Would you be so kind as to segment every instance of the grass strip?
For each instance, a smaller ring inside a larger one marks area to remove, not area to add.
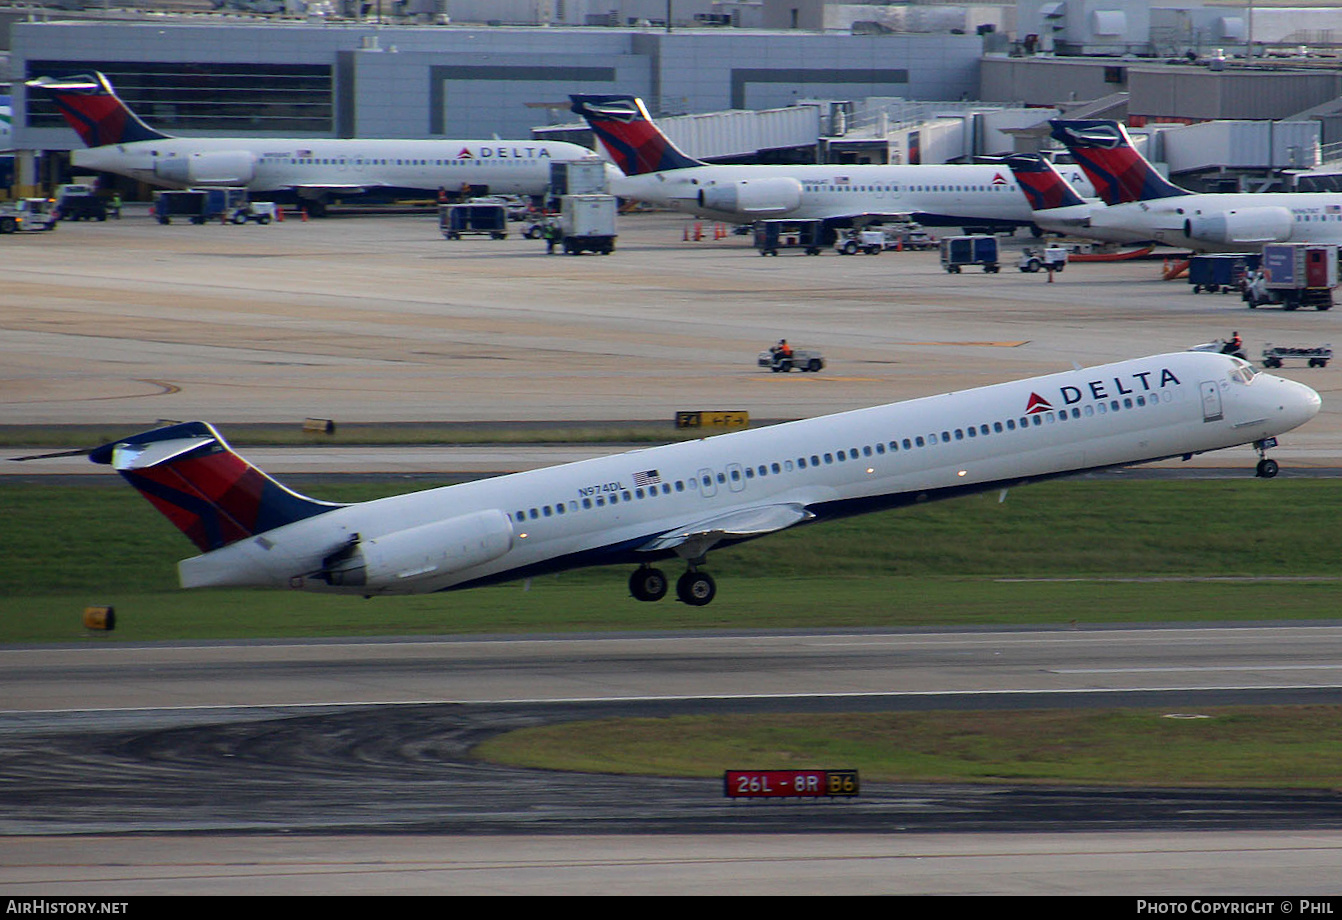
[[[652,719],[627,718],[564,723],[517,730],[483,742],[473,750],[478,758],[496,763],[584,772],[666,776],[717,777],[727,769],[858,769],[863,782],[907,782],[1187,787],[1342,788],[1342,706],[1217,707],[1177,713],[1152,709],[1054,710],[805,715],[693,716]]]

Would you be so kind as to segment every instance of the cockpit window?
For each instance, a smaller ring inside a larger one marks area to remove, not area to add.
[[[1240,359],[1235,359],[1235,367],[1230,373],[1230,377],[1232,381],[1248,384],[1252,382],[1257,373],[1251,364]]]

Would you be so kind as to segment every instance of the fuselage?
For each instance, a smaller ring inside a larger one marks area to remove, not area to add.
[[[1035,221],[1046,230],[1117,242],[1151,241],[1203,251],[1253,251],[1270,242],[1342,243],[1342,195],[1331,193],[1221,193],[1178,196],[1107,206],[1100,203],[1035,212]]]
[[[1319,411],[1319,395],[1304,385],[1255,371],[1240,359],[1208,353],[1180,352],[1045,376],[650,449],[336,508],[181,562],[182,585],[259,585],[364,594],[418,593],[480,584],[586,565],[646,561],[673,554],[658,548],[658,537],[739,511],[795,508],[806,520],[851,515],[1067,474],[1253,443],[1304,424]],[[437,522],[460,520],[481,563],[448,571],[411,563],[376,586],[339,587],[305,574],[320,571],[336,547],[431,532]]]
[[[866,215],[910,214],[921,223],[932,225],[990,224],[1027,225],[1032,222],[1031,209],[1008,168],[995,166],[959,165],[859,165],[747,166],[704,165],[624,177],[612,182],[613,194],[672,208],[709,219],[743,222],[769,218],[828,219]],[[1065,174],[1083,196],[1092,193],[1081,171],[1068,168]]]
[[[220,185],[244,186],[257,193],[302,189],[362,191],[376,189],[430,191],[445,188],[454,192],[465,186],[485,186],[496,194],[543,195],[550,182],[550,164],[593,157],[591,150],[566,142],[453,140],[196,138],[174,137],[74,150],[71,161],[77,166],[111,172],[165,187]]]

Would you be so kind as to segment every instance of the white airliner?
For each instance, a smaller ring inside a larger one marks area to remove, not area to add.
[[[1082,199],[1051,162],[1036,154],[1013,154],[1003,158],[1032,207],[1035,225],[1046,231],[1112,243],[1142,243],[1154,241],[1153,230],[1143,211],[1126,206],[1109,207],[1097,199]]]
[[[1119,122],[1104,120],[1052,120],[1052,137],[1063,143],[1090,179],[1104,205],[1090,205],[1094,234],[1078,228],[1074,232],[1100,239],[1113,239],[1118,234],[1203,251],[1253,251],[1270,242],[1342,243],[1342,194],[1327,192],[1295,193],[1194,193],[1170,183],[1135,149],[1125,128]],[[1099,235],[1103,228],[1110,236]]]
[[[688,565],[676,593],[685,604],[707,605],[717,592],[713,579],[701,569],[707,552],[808,522],[877,511],[1081,472],[1250,444],[1259,448],[1259,476],[1275,476],[1278,464],[1264,455],[1277,436],[1310,420],[1320,409],[1320,396],[1307,386],[1259,372],[1237,357],[1182,351],[865,409],[343,506],[309,499],[282,486],[235,454],[211,425],[196,421],[148,431],[90,451],[92,462],[112,465],[203,551],[178,565],[182,587],[257,586],[364,595],[413,594],[469,587],[590,565],[633,564],[629,590],[637,600],[656,601],[667,593],[668,578],[653,562],[677,556]]]
[[[79,134],[89,149],[72,151],[72,163],[79,167],[118,174],[157,185],[177,188],[212,185],[241,186],[260,193],[291,192],[308,203],[308,210],[320,214],[329,196],[375,192],[431,194],[442,188],[454,193],[467,185],[476,193],[539,195],[547,193],[552,163],[593,157],[593,151],[574,144],[553,141],[172,137],[149,127],[118,98],[104,75],[96,73],[59,80],[42,77],[25,84],[49,93],[72,128]]]
[[[711,165],[685,155],[656,127],[640,99],[627,95],[571,95],[572,111],[584,117],[610,158],[625,175],[611,183],[612,194],[671,208],[710,219],[747,223],[762,219],[822,219],[836,227],[882,218],[909,217],[925,225],[942,226],[1009,227],[1026,226],[1032,223],[1031,208],[1006,169],[999,166],[965,165]],[[1075,181],[1081,194],[1094,193],[1080,170],[1072,169],[1068,178]]]

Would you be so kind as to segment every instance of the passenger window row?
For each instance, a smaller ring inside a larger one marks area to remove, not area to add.
[[[646,488],[624,489],[567,502],[514,511],[511,518],[516,522],[539,519],[630,502],[702,488],[711,490],[715,479],[718,484],[735,483],[800,470],[923,448],[945,443],[1043,427],[1061,422],[1156,405],[1160,400],[1154,395],[1138,395],[1056,410],[1052,409],[1005,420],[895,439],[875,444],[800,456],[794,460],[778,461],[743,467],[734,464],[727,470],[669,483],[654,484]]]

